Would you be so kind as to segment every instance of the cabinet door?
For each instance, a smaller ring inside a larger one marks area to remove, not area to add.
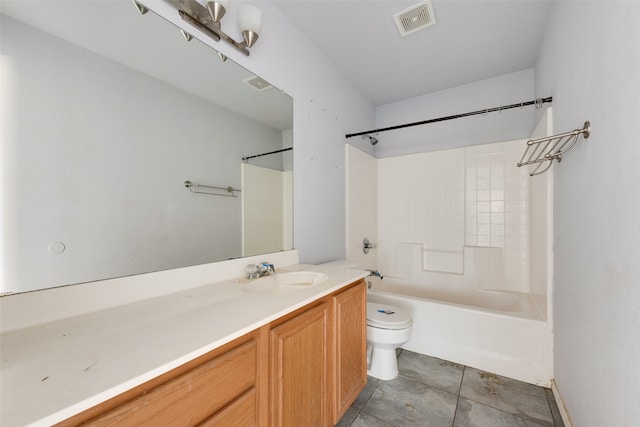
[[[366,292],[363,280],[356,285],[344,291],[333,296],[332,301],[334,309],[334,344],[335,354],[333,358],[334,364],[334,383],[333,422],[337,423],[365,386],[367,381],[366,362]]]
[[[328,316],[329,304],[324,302],[274,327],[270,332],[271,384],[271,425],[276,426],[292,427],[309,426],[326,426],[328,422],[328,340]]]

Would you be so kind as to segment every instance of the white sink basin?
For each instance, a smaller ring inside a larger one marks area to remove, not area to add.
[[[296,272],[284,272],[252,280],[250,283],[242,287],[243,291],[251,293],[269,294],[288,293],[306,289],[319,285],[325,282],[328,278],[326,274],[312,271],[298,271]]]

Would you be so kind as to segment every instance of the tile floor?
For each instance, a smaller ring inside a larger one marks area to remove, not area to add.
[[[551,390],[428,356],[402,350],[398,356],[399,376],[393,380],[382,381],[369,377],[368,384],[340,421],[336,427],[403,427],[407,426],[434,427],[542,427],[564,427]]]

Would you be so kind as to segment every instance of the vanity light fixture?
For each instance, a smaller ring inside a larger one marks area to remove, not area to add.
[[[235,40],[222,31],[221,26],[221,21],[227,12],[230,0],[169,0],[169,3],[173,5],[178,11],[180,17],[185,21],[194,26],[212,38],[216,41],[224,40],[232,45],[245,55],[249,56],[249,49],[256,43],[262,28],[262,13],[257,7],[250,5],[240,5],[238,12],[238,24],[243,36],[243,41],[239,42]],[[134,0],[137,8],[138,3]]]
[[[246,45],[250,48],[256,43],[262,28],[262,13],[257,7],[250,5],[241,5],[239,9],[239,25]]]

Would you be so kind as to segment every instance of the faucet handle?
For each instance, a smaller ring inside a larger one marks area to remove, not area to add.
[[[258,277],[259,267],[254,264],[250,264],[246,266],[245,270],[245,274],[246,278],[251,279]]]
[[[265,269],[266,267],[267,271],[272,271],[275,275],[275,268],[273,264],[269,262],[262,262],[261,264]]]

